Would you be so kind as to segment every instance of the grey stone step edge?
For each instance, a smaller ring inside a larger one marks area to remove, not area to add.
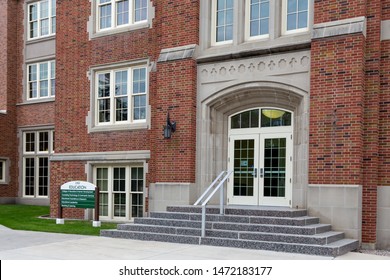
[[[206,214],[206,221],[219,222],[249,223],[258,224],[269,224],[282,225],[301,226],[315,224],[319,224],[319,218],[306,216],[298,217],[283,217],[261,216],[230,215],[210,214]],[[199,213],[190,213],[168,212],[150,212],[150,218],[171,219],[196,221],[200,221],[202,219],[202,215]]]
[[[304,226],[291,226],[279,225],[257,224],[241,224],[237,223],[215,222],[206,222],[206,229],[216,229],[238,231],[254,231],[258,232],[281,233],[297,234],[306,235],[311,235],[325,232],[331,230],[331,225],[327,224],[316,224]],[[180,220],[166,219],[144,218],[134,218],[134,224],[142,224],[157,225],[175,227],[201,228],[201,221],[192,221]]]
[[[293,253],[297,253],[314,255],[331,256],[335,257],[357,249],[359,244],[357,240],[344,239],[325,245],[301,244],[296,244],[277,242],[243,240],[209,237],[203,238],[191,236],[176,235],[153,233],[136,232],[112,230],[102,230],[102,236],[114,238],[121,238],[134,239],[148,241],[154,241],[204,245],[215,246],[231,247],[249,249],[275,251]]]
[[[263,207],[258,209],[244,208],[225,207],[224,214],[233,215],[238,215],[261,216],[286,217],[298,217],[307,215],[307,209],[280,209]],[[166,208],[168,212],[195,213],[201,213],[202,211],[201,206],[169,206]],[[220,212],[219,208],[215,206],[207,206],[206,209],[206,213],[211,214],[219,214]]]
[[[329,231],[324,233],[313,235],[303,235],[289,234],[275,233],[253,232],[238,231],[214,230],[206,230],[206,237],[217,237],[235,239],[266,241],[276,242],[293,243],[313,244],[322,245],[328,244],[344,238],[344,233],[340,232]],[[123,231],[144,232],[165,234],[188,235],[200,237],[201,233],[201,229],[177,227],[170,227],[149,225],[129,224],[125,224],[121,225],[118,225],[118,230]]]

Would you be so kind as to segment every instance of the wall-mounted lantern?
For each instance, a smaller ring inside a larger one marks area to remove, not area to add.
[[[166,124],[167,125],[163,126],[163,135],[165,139],[170,139],[172,134],[172,133],[176,131],[176,122],[173,121],[172,123],[170,120],[170,116],[168,111],[167,116]]]

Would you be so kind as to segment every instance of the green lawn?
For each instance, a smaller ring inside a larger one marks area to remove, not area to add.
[[[101,228],[96,228],[92,227],[92,221],[70,220],[65,220],[65,225],[57,225],[55,219],[39,218],[42,216],[49,215],[49,206],[15,205],[0,205],[0,224],[15,230],[23,230],[36,231],[49,232],[73,234],[90,235],[99,235],[101,229],[112,229],[116,228],[116,223],[102,223]]]

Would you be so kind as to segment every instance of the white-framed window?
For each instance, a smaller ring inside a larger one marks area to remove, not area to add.
[[[234,1],[232,0],[212,0],[212,19],[213,23],[212,36],[212,41],[214,45],[227,44],[232,43],[233,39],[233,31]]]
[[[48,61],[30,64],[27,65],[27,100],[31,100],[38,99],[54,97],[55,95],[55,60],[51,61]]]
[[[0,183],[5,183],[6,179],[6,160],[0,159]]]
[[[56,0],[41,0],[43,1],[38,1],[27,5],[28,30],[28,39],[35,39],[50,36],[56,34]]]
[[[148,82],[148,71],[146,66],[133,66],[114,69],[97,71],[95,74],[95,126],[115,125],[141,123],[145,123],[147,116],[147,104]]]
[[[143,165],[109,165],[107,166],[94,166],[93,170],[94,184],[98,187],[100,192],[99,207],[99,215],[101,219],[112,220],[118,219],[121,220],[129,220],[135,217],[142,217],[144,212],[144,194],[145,177]]]
[[[270,7],[270,0],[247,0],[246,3],[246,8],[245,21],[246,19],[245,31],[247,40],[266,38],[269,36]]]
[[[48,197],[49,193],[49,156],[54,153],[54,130],[41,130],[39,131],[27,131],[23,132],[23,195],[26,197]]]
[[[96,30],[98,31],[132,25],[147,22],[148,18],[148,0],[96,0]]]
[[[307,31],[309,26],[309,11],[310,5],[309,0],[285,0],[283,7],[283,30],[284,34],[288,34]]]

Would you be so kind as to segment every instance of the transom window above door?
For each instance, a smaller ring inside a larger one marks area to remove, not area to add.
[[[287,126],[291,126],[292,122],[292,113],[280,109],[268,108],[257,108],[250,110],[244,111],[232,116],[230,122],[230,129],[260,128],[259,127],[265,128]]]

